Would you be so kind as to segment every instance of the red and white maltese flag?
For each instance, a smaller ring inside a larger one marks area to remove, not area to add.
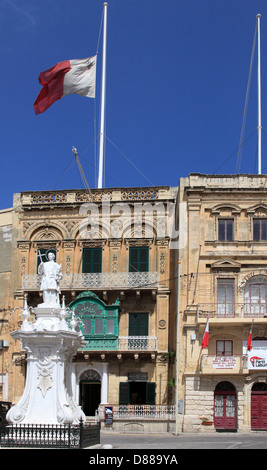
[[[96,62],[97,55],[89,58],[73,60],[67,60],[59,63],[47,70],[39,74],[39,82],[43,87],[38,96],[34,104],[34,109],[36,114],[40,114],[50,107],[54,102],[67,95],[75,93],[87,97],[95,98]]]
[[[202,341],[202,349],[206,348],[207,346],[208,348],[209,340],[209,319],[207,319],[206,327],[205,330]]]
[[[250,328],[248,339],[247,342],[247,349],[248,351],[252,350],[252,334],[253,324],[253,320]]]

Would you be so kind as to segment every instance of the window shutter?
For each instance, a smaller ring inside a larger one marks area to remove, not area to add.
[[[82,264],[82,271],[83,273],[90,272],[89,270],[90,268],[90,251],[87,249],[83,249]]]
[[[152,382],[147,382],[146,385],[146,404],[155,404],[155,395],[156,383]]]
[[[129,252],[129,272],[134,272],[138,271],[138,260],[137,255],[138,253],[136,248],[130,247]]]
[[[134,313],[130,313],[129,316],[129,336],[137,336],[138,326],[137,321],[138,319],[137,314]]]
[[[149,247],[145,246],[146,247],[130,247],[129,254],[129,272],[148,272],[149,268]]]
[[[130,400],[129,399],[129,383],[127,382],[120,382],[119,387],[119,404],[128,404]]]
[[[100,273],[102,270],[102,249],[100,248],[96,248],[94,249],[93,250],[93,270],[92,272],[96,273]]]
[[[142,272],[148,272],[149,251],[149,248],[147,247],[141,247],[140,250],[139,271]]]
[[[84,248],[83,250],[82,271],[84,273],[98,273],[102,272],[102,249],[100,248]]]
[[[148,313],[129,313],[129,336],[148,336]]]
[[[148,336],[148,313],[141,313],[139,317],[139,335],[142,336]]]

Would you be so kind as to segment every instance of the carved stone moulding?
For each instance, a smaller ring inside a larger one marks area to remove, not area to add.
[[[60,246],[61,242],[60,240],[51,240],[47,241],[44,240],[40,241],[35,241],[33,242],[33,246],[36,252],[39,249],[44,249],[48,250],[49,249],[53,249],[58,250],[59,246]]]
[[[78,245],[81,251],[84,249],[82,248],[101,248],[104,250],[107,240],[105,239],[92,239],[94,240],[82,239],[84,240],[79,240]]]
[[[29,241],[18,241],[17,244],[18,249],[21,250],[29,250],[31,246],[31,242]]]
[[[132,239],[125,239],[126,248],[128,251],[129,247],[133,247],[148,246],[151,250],[152,246],[152,239],[139,238],[134,240]]]
[[[72,249],[75,248],[76,242],[76,240],[72,239],[74,240],[63,240],[62,243],[63,247],[68,249]]]

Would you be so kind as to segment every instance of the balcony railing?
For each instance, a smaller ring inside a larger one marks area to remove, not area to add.
[[[121,351],[157,351],[157,338],[155,337],[141,336],[130,336],[124,337],[120,336],[118,340],[118,350]]]
[[[226,318],[260,318],[267,317],[267,304],[258,302],[246,302],[242,303],[204,303],[198,304],[197,313],[197,318]]]
[[[136,419],[143,420],[153,419],[162,420],[175,419],[175,405],[138,405],[117,405],[108,405],[113,407],[113,420],[121,419],[134,420]],[[99,419],[104,419],[104,406],[100,405],[97,412]]]
[[[147,288],[155,289],[158,285],[158,272],[122,272],[120,273],[92,273],[64,274],[60,282],[60,286],[61,290],[71,289],[78,290],[84,290],[103,289],[107,290],[114,289],[127,289],[132,288],[136,289]],[[29,274],[27,275],[23,275],[22,284],[22,289],[26,291],[40,290],[41,280],[41,276],[36,274]]]
[[[223,356],[212,355],[208,355],[204,354],[201,359],[200,369],[202,373],[216,373],[221,373],[224,371],[227,373],[241,373],[245,369],[247,369],[247,356],[243,355]]]
[[[141,336],[119,336],[119,337],[112,335],[109,338],[109,335],[105,335],[102,337],[92,335],[88,338],[85,334],[85,340],[87,343],[85,347],[85,351],[116,351],[123,352],[121,351],[143,352],[141,351],[155,352],[158,350],[157,337]]]

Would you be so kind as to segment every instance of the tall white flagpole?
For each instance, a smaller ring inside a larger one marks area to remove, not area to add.
[[[107,26],[107,8],[108,4],[106,1],[104,4],[104,10],[103,33],[103,45],[102,68],[102,77],[101,100],[101,106],[100,129],[99,153],[99,163],[98,184],[98,189],[101,189],[103,184],[103,170],[104,148],[105,126],[105,109],[106,87],[106,48]]]
[[[257,15],[258,33],[258,174],[261,174],[261,134],[262,130],[261,117],[261,66],[260,39],[260,21],[261,15],[259,14]]]

